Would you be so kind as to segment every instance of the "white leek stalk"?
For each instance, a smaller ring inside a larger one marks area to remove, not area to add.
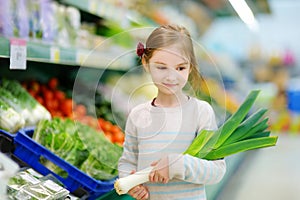
[[[10,108],[6,109],[8,110],[0,110],[1,111],[0,116],[0,128],[1,128],[11,133],[14,133],[19,129],[24,127],[25,123],[24,119],[22,118],[20,114],[15,111],[14,109]]]
[[[114,182],[114,187],[117,193],[118,194],[120,195],[128,193],[129,190],[136,186],[144,183],[149,181],[149,175],[153,168],[154,167],[149,167],[142,170],[130,175],[129,176],[117,179],[115,183]]]
[[[45,107],[38,103],[36,103],[36,104],[32,110],[31,110],[34,122],[32,125],[36,125],[39,121],[45,119],[49,120],[51,119],[51,115],[50,113]]]

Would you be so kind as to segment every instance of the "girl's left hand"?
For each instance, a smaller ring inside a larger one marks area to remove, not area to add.
[[[149,177],[149,181],[152,182],[168,183],[169,179],[169,164],[168,157],[165,157],[157,161],[152,163],[151,166],[154,166],[153,170],[150,172]]]

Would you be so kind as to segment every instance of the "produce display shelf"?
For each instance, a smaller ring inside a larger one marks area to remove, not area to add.
[[[28,41],[26,42],[27,50],[27,60],[38,61],[43,62],[58,63],[65,64],[74,65],[78,64],[76,60],[76,50],[75,50],[71,48],[64,48],[55,46],[37,41]],[[10,57],[10,39],[6,38],[7,37],[0,36],[0,56],[3,57]]]
[[[91,200],[95,199],[108,192],[112,190],[115,179],[113,179],[106,181],[96,180],[62,159],[43,146],[36,142],[31,138],[35,130],[31,128],[25,128],[18,131],[14,140],[15,146],[14,155],[26,163],[35,170],[45,176],[49,174],[53,175],[60,181],[61,181],[70,192],[82,198],[86,198]],[[46,159],[62,169],[68,174],[67,177],[63,177],[55,173],[43,165],[40,161],[41,158]]]
[[[72,192],[79,189],[89,193],[89,199],[106,200],[133,200],[133,198],[128,195],[123,195],[119,196],[113,189],[114,180],[107,181],[98,181],[90,177],[71,165],[61,159],[48,150],[31,139],[34,129],[32,127],[20,130],[17,134],[11,134],[3,130],[0,130],[0,146],[5,152],[12,151],[12,141],[15,140],[16,146],[14,153],[15,156],[36,170],[44,175],[51,173],[61,181]],[[227,171],[224,178],[222,179],[220,183],[206,186],[207,194],[207,199],[216,199],[221,190],[233,175],[236,170],[243,161],[247,155],[247,152],[243,152],[226,158]],[[41,155],[63,169],[68,172],[69,176],[65,178],[59,176],[42,165],[39,161]]]
[[[119,22],[124,22],[121,24],[129,24],[132,20],[136,23],[145,26],[157,26],[157,23],[150,19],[133,10],[128,9],[121,6],[117,6],[112,3],[103,1],[91,0],[62,0],[61,3],[64,3],[68,5],[73,6],[79,9],[92,14],[98,17],[116,21]]]
[[[114,54],[108,50],[108,51],[103,52],[103,50],[98,52],[98,51],[82,48],[78,48],[70,47],[70,48],[54,45],[37,40],[27,40],[26,43],[27,53],[26,51],[28,61],[42,62],[47,63],[51,63],[60,65],[79,66],[94,68],[99,69],[108,69],[124,71],[129,69],[127,60],[133,58],[127,58],[126,62],[125,60],[116,61],[108,66],[108,64],[114,59]],[[2,36],[0,36],[0,57],[5,58],[10,58],[10,39]]]

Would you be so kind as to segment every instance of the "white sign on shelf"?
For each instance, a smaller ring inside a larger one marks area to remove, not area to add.
[[[83,50],[78,50],[76,53],[76,63],[80,65],[81,67],[81,65],[85,65],[86,63],[84,62],[87,62],[87,59],[89,55],[89,51]]]
[[[50,50],[50,59],[53,63],[54,62],[58,63],[60,60],[60,49],[57,47],[51,47]]]
[[[10,64],[9,68],[11,69],[15,69],[26,70],[26,63],[27,51],[26,40],[17,38],[13,38],[11,39],[10,40]]]
[[[94,14],[98,14],[97,13],[98,2],[94,0],[91,0],[87,3],[89,3],[88,8],[89,11]]]

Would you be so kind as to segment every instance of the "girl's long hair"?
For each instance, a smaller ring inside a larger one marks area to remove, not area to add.
[[[170,25],[163,25],[155,29],[149,36],[146,42],[145,51],[142,57],[144,59],[145,63],[149,64],[149,61],[153,54],[155,50],[175,45],[181,50],[183,55],[189,60],[190,66],[191,71],[189,77],[189,82],[195,95],[198,97],[202,90],[207,89],[205,82],[203,78],[200,73],[197,62],[195,56],[194,49],[192,41],[190,34],[186,28],[182,26],[176,25]]]

